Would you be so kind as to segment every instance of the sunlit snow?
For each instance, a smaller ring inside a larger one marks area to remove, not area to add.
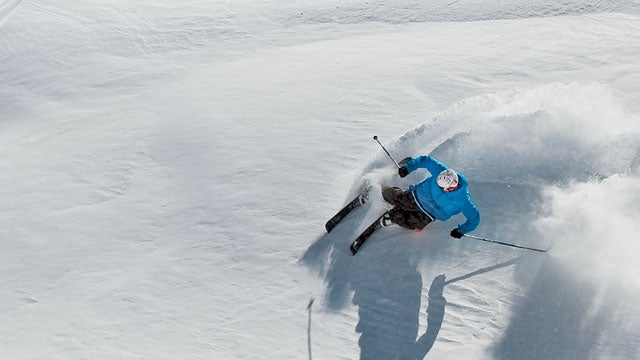
[[[0,358],[5,359],[536,359],[640,359],[640,75],[640,3],[636,0],[426,1],[289,1],[124,0],[58,1],[0,0],[0,277]],[[349,243],[387,207],[379,193],[382,185],[408,186],[428,175],[420,170],[401,180],[392,162],[372,138],[376,134],[395,159],[429,154],[466,175],[483,221],[472,235],[550,251],[539,253],[448,235],[464,217],[433,223],[420,233],[387,226],[374,234],[355,257],[348,252]],[[370,201],[326,235],[323,223],[355,195],[365,179],[374,185]]]

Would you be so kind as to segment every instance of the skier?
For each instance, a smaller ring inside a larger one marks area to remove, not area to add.
[[[427,225],[435,220],[445,221],[454,215],[461,213],[465,216],[467,221],[452,230],[449,234],[455,238],[460,238],[465,234],[474,230],[480,222],[480,213],[472,201],[468,189],[468,184],[465,176],[450,169],[431,156],[421,156],[411,159],[398,169],[399,176],[403,178],[417,169],[425,168],[432,174],[421,182],[410,186],[408,190],[403,190],[397,187],[383,187],[382,192],[384,200],[393,205],[392,209],[386,212],[380,220],[379,226],[387,226],[394,223],[405,228],[420,231]]]

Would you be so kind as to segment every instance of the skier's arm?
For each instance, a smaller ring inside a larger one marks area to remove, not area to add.
[[[446,168],[444,165],[432,157],[427,155],[423,156],[419,156],[412,159],[403,166],[408,170],[408,174],[419,168],[426,168],[432,175],[436,175],[445,170]]]
[[[458,229],[463,235],[476,229],[480,222],[480,214],[478,210],[471,200],[469,198],[466,206],[462,210],[463,215],[465,216],[467,220],[465,223],[458,226]]]

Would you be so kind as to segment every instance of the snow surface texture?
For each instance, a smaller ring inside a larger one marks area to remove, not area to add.
[[[337,1],[309,2],[169,0],[23,1],[0,1],[0,221],[0,277],[0,359],[640,359],[640,247],[637,235],[640,231],[640,22],[638,1]],[[541,254],[447,235],[463,218],[432,224],[419,234],[391,226],[378,231],[353,258],[347,244],[386,207],[379,194],[381,184],[406,186],[427,176],[422,170],[400,180],[391,162],[372,139],[376,134],[397,159],[429,153],[466,175],[483,220],[474,235],[551,251]],[[371,200],[326,236],[323,223],[357,192],[364,178],[375,184]]]

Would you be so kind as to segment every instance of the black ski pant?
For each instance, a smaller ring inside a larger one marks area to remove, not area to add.
[[[402,227],[413,230],[421,230],[433,220],[428,215],[424,213],[416,203],[413,194],[408,190],[403,190],[397,187],[382,187],[382,193],[384,200],[395,206],[388,212],[392,222]]]

